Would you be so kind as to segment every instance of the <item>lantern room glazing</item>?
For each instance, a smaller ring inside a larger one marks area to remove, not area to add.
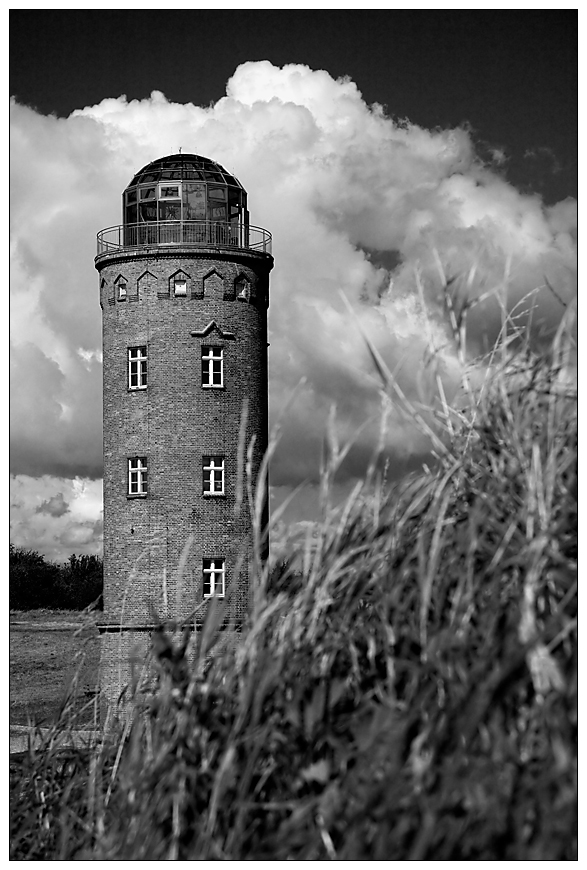
[[[241,226],[247,226],[249,222],[246,191],[237,179],[218,164],[207,158],[192,154],[176,154],[159,159],[143,167],[133,178],[123,194],[123,222],[126,227],[173,221],[203,221]]]

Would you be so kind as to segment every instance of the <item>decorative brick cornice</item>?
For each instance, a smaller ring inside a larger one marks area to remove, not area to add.
[[[143,260],[154,262],[181,258],[192,261],[196,258],[201,261],[210,260],[216,262],[229,262],[250,265],[252,269],[263,264],[260,269],[271,271],[274,262],[273,258],[269,253],[247,249],[226,249],[211,247],[206,248],[180,245],[169,245],[169,247],[157,246],[133,249],[125,249],[99,254],[94,259],[95,266],[99,272],[104,266],[133,261]]]

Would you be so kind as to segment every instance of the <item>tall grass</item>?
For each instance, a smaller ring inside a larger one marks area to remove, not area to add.
[[[154,695],[137,695],[135,717],[98,747],[64,749],[49,741],[28,753],[13,784],[11,854],[14,859],[361,860],[571,860],[576,858],[576,639],[576,400],[569,372],[572,341],[564,321],[548,353],[534,355],[526,342],[502,347],[487,362],[481,383],[469,378],[456,408],[441,402],[434,413],[408,404],[372,347],[383,390],[433,434],[438,459],[431,468],[392,487],[382,486],[373,466],[342,508],[329,510],[314,531],[266,564],[257,559],[254,612],[238,646],[221,643],[222,602],[215,602],[204,629],[194,637],[157,630],[152,653],[159,683]],[[324,505],[343,452],[333,439],[323,475]],[[257,554],[263,551],[263,531],[257,521]]]

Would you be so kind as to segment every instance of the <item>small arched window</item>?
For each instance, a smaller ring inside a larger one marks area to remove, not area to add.
[[[183,297],[187,296],[187,281],[184,275],[180,274],[175,276],[174,281],[174,295],[177,297]]]
[[[251,288],[250,283],[244,276],[240,276],[237,280],[235,284],[236,295],[238,299],[242,301],[249,302],[251,294]]]
[[[188,294],[188,285],[190,280],[189,275],[182,270],[179,270],[170,276],[168,284],[168,291],[167,295],[170,295],[174,297],[185,298]]]
[[[118,276],[115,282],[116,293],[116,297],[118,301],[127,301],[127,280],[122,276]]]

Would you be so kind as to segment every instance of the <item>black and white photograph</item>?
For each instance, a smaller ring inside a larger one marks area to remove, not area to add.
[[[578,861],[577,760],[577,414],[578,9],[550,9],[11,9],[9,13],[10,169],[10,532],[9,587],[10,860],[161,861]]]

